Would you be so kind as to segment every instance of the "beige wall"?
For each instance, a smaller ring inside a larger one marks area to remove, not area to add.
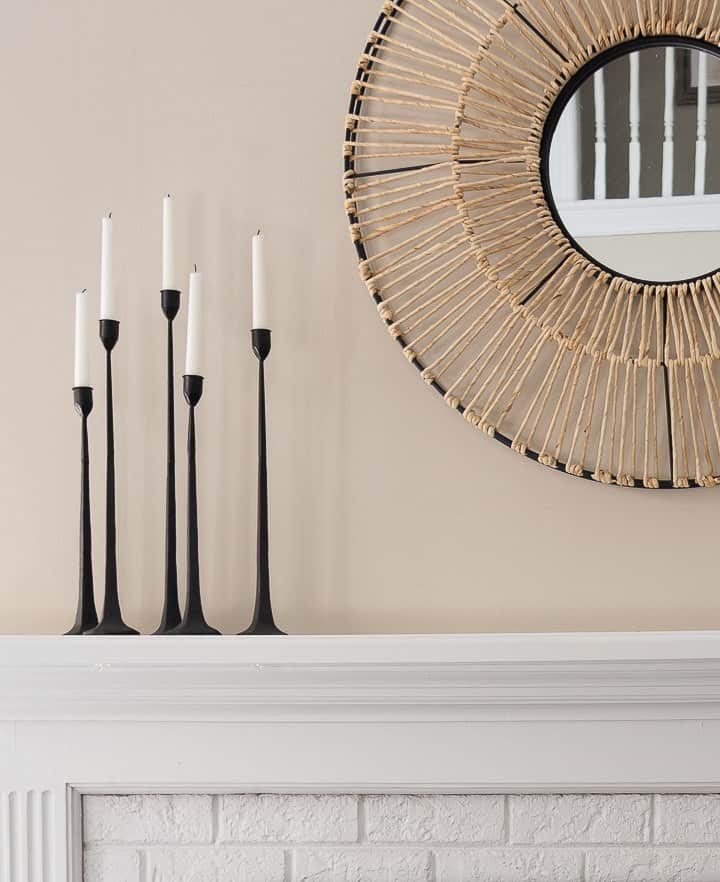
[[[0,632],[58,632],[72,621],[76,596],[78,424],[71,402],[73,291],[86,284],[97,297],[99,218],[113,209],[123,306],[122,341],[117,353],[121,589],[127,619],[146,630],[156,626],[161,606],[163,494],[163,325],[158,307],[161,195],[170,189],[177,196],[183,255],[205,269],[210,303],[208,382],[200,413],[202,566],[208,617],[230,632],[248,621],[253,584],[255,362],[249,351],[248,242],[258,223],[267,233],[275,301],[275,350],[270,364],[273,576],[278,620],[292,632],[435,631],[700,628],[720,626],[717,537],[720,532],[720,492],[653,493],[608,488],[553,473],[518,457],[471,429],[420,382],[383,329],[357,273],[343,214],[340,151],[348,85],[380,0],[341,2],[134,0],[112,2],[29,0],[8,7],[0,34],[0,106],[3,118],[0,214],[2,431],[0,435]],[[101,575],[103,462],[101,351],[94,351],[98,409],[92,421],[96,572]]]

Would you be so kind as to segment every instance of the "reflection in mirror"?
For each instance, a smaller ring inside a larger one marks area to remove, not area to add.
[[[549,186],[558,214],[569,234],[596,261],[623,276],[660,283],[689,279],[715,272],[720,266],[720,54],[682,44],[672,47],[652,45],[615,58],[580,84],[561,115],[551,141],[549,164]]]

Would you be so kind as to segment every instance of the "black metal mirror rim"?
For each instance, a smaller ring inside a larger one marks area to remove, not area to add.
[[[573,248],[590,263],[613,278],[620,278],[636,284],[646,285],[654,289],[694,283],[703,279],[715,276],[720,270],[720,265],[713,271],[686,279],[659,282],[630,276],[604,264],[580,245],[564,223],[552,191],[550,171],[550,157],[552,142],[563,113],[576,92],[597,72],[613,61],[642,49],[651,48],[687,48],[706,52],[720,58],[720,47],[701,39],[669,34],[665,35],[641,37],[617,44],[600,53],[581,68],[566,84],[550,109],[542,135],[540,155],[540,172],[545,199],[554,221]]]

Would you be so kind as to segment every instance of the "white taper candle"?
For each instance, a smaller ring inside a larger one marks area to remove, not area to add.
[[[179,290],[176,274],[175,251],[174,202],[169,193],[163,200],[163,253],[162,290]]]
[[[190,274],[189,283],[187,339],[186,352],[185,375],[203,376],[203,348],[202,343],[203,319],[203,293],[202,274],[196,269]]]
[[[101,264],[100,299],[100,320],[119,320],[113,281],[113,237],[112,218],[111,214],[102,219]]]
[[[264,245],[264,237],[259,229],[257,233],[252,240],[252,300],[253,304],[252,329],[270,329],[265,266]]]
[[[90,387],[89,346],[89,303],[86,290],[76,292],[75,311],[75,350],[74,373],[74,387]]]

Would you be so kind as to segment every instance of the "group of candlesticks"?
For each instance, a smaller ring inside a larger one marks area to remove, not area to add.
[[[187,570],[184,612],[180,609],[176,544],[174,345],[173,323],[181,308],[181,293],[176,278],[174,203],[170,194],[163,201],[163,266],[160,302],[167,325],[167,445],[164,608],[156,635],[213,635],[221,633],[207,623],[203,610],[200,581],[195,411],[203,393],[202,342],[203,286],[201,273],[195,268],[189,278],[187,342],[183,391],[189,409],[188,422]],[[75,311],[75,363],[73,392],[75,407],[81,418],[81,473],[79,591],[76,620],[68,635],[130,635],[139,633],[124,622],[120,606],[117,570],[115,481],[115,443],[112,380],[112,354],[119,339],[118,303],[113,281],[113,223],[111,214],[102,219],[99,337],[106,352],[106,428],[107,438],[105,569],[104,606],[99,620],[95,603],[92,557],[92,536],[90,498],[88,418],[93,408],[93,389],[90,378],[89,300],[86,288],[77,293]],[[258,231],[252,241],[252,282],[253,316],[251,343],[259,364],[258,407],[258,498],[256,598],[252,623],[244,635],[282,635],[275,623],[270,596],[269,561],[265,385],[264,365],[271,348],[262,233]]]

